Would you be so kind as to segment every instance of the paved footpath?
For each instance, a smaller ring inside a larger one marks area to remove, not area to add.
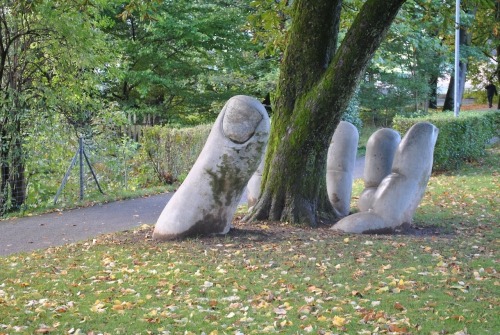
[[[119,201],[95,206],[14,219],[0,221],[0,256],[24,251],[28,251],[71,243],[87,239],[102,234],[126,230],[144,224],[154,224],[173,193],[165,193],[157,195],[135,199]]]
[[[0,256],[4,256],[25,251],[27,252],[52,246],[58,246],[88,239],[103,234],[121,231],[133,228],[143,224],[155,224],[161,212],[173,193],[165,193],[163,194],[135,199],[119,201],[83,208],[14,219],[0,221]],[[362,178],[364,163],[364,156],[357,159],[354,178]],[[243,204],[247,199],[242,199]]]

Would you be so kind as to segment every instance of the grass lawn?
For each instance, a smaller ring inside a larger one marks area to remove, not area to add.
[[[454,173],[436,175],[431,178],[424,200],[415,217],[415,227],[409,233],[394,235],[341,235],[324,228],[306,229],[268,222],[246,225],[235,220],[235,228],[226,236],[200,238],[159,244],[151,241],[151,226],[142,226],[133,231],[101,236],[87,242],[0,258],[0,334],[291,334],[500,334],[500,283],[498,254],[500,241],[499,179],[500,149],[490,149],[487,157]],[[358,179],[355,186],[355,195],[361,191],[362,185]]]

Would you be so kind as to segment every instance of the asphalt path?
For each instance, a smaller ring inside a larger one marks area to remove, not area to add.
[[[102,234],[126,230],[144,224],[154,224],[173,193],[166,193],[152,196],[128,200],[119,201],[82,208],[33,216],[0,221],[0,257],[18,252],[29,251],[81,241]]]
[[[103,234],[127,230],[145,224],[155,224],[161,212],[173,193],[166,193],[152,196],[128,200],[119,201],[87,207],[27,217],[4,220],[0,221],[0,256],[5,256],[16,253],[25,252],[82,241]],[[357,159],[354,178],[362,178],[364,166],[364,156]],[[247,202],[243,196],[242,203]]]

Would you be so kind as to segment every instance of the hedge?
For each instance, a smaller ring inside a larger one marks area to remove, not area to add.
[[[141,140],[141,149],[144,155],[159,179],[164,182],[169,183],[178,180],[182,180],[187,174],[196,160],[204,146],[211,129],[211,125],[200,125],[195,127],[185,128],[173,128],[165,126],[156,126],[143,129]]]
[[[446,112],[431,114],[426,116],[415,118],[395,117],[393,121],[393,128],[403,134],[407,132],[411,126],[418,122],[428,121],[440,129],[434,152],[434,171],[444,171],[453,170],[459,167],[464,161],[473,161],[478,159],[485,154],[485,150],[487,145],[492,138],[499,135],[500,123],[500,111],[468,111],[460,113],[459,117],[454,117],[453,112]]]

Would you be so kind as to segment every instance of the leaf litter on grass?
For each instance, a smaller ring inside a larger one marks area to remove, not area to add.
[[[342,235],[325,228],[312,229],[295,227],[283,223],[263,222],[251,225],[234,221],[235,228],[227,235],[158,243],[151,241],[152,226],[144,225],[128,232],[104,235],[89,241],[26,254],[17,254],[0,259],[0,334],[260,334],[265,333],[304,334],[497,334],[500,328],[498,289],[500,282],[498,271],[498,212],[491,201],[477,200],[487,191],[486,198],[495,199],[493,184],[498,182],[498,175],[490,176],[490,186],[483,180],[474,181],[484,185],[468,192],[471,196],[453,195],[453,201],[467,205],[447,208],[439,205],[442,200],[432,192],[443,194],[457,187],[456,178],[442,181],[449,176],[440,175],[431,177],[431,185],[440,185],[437,191],[431,189],[416,217],[417,226],[410,233],[393,235]],[[442,211],[452,227],[442,227],[433,217]]]
[[[292,334],[368,334],[453,333],[466,330],[472,334],[487,333],[499,326],[494,316],[499,303],[494,293],[499,286],[492,245],[478,251],[473,245],[464,249],[464,242],[457,243],[457,238],[397,236],[343,236],[326,229],[304,229],[271,224],[264,230],[256,226],[238,225],[228,236],[203,238],[159,244],[150,240],[151,228],[144,226],[134,231],[102,236],[92,241],[25,255],[10,256],[2,260],[2,282],[0,290],[0,310],[6,317],[0,324],[0,332],[29,334],[37,330],[58,333],[69,333],[79,330],[81,334],[182,334],[191,332],[195,334],[259,334],[263,332]]]

